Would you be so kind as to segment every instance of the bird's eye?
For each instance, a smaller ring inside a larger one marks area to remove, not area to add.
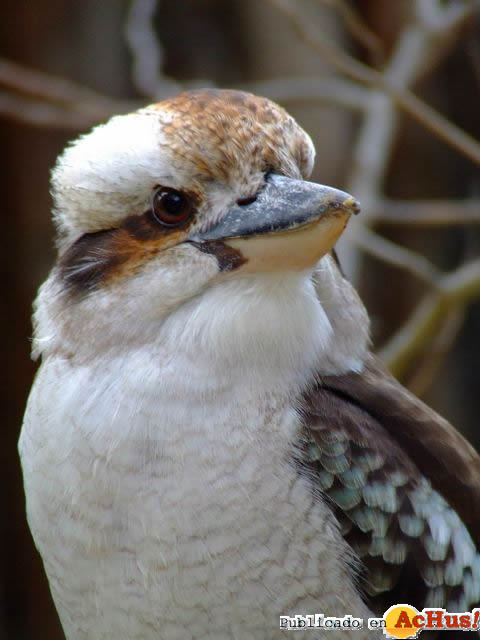
[[[161,187],[153,194],[152,205],[152,212],[154,217],[162,226],[173,227],[179,226],[187,221],[191,216],[193,212],[193,207],[188,197],[180,191],[166,187]]]

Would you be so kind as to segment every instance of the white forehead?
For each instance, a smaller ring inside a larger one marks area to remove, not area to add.
[[[192,188],[195,177],[195,189],[208,196],[209,215],[216,217],[231,195],[240,188],[254,188],[268,166],[277,168],[286,175],[308,177],[313,166],[314,148],[308,135],[300,129],[293,119],[276,105],[260,100],[267,112],[265,122],[256,119],[242,107],[233,109],[233,115],[228,116],[229,103],[226,99],[219,103],[227,110],[223,116],[211,105],[196,111],[193,95],[174,109],[166,103],[151,106],[131,114],[115,117],[73,142],[60,156],[52,173],[52,193],[54,200],[54,217],[59,233],[59,244],[69,244],[82,234],[117,227],[128,215],[141,215],[149,208],[153,191],[157,185],[170,186],[177,189]],[[212,204],[218,211],[212,211]]]
[[[55,218],[61,232],[72,235],[113,227],[128,214],[142,213],[149,202],[153,187],[163,181],[173,182],[175,178],[171,174],[162,127],[168,114],[161,120],[145,110],[123,116],[117,116],[73,142],[60,156],[52,173],[52,191],[55,207]]]

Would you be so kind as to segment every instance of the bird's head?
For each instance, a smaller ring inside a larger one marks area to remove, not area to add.
[[[147,318],[156,329],[172,312],[222,282],[280,274],[283,279],[310,270],[330,250],[358,205],[349,194],[306,181],[313,168],[314,148],[310,138],[282,108],[266,99],[238,91],[203,90],[188,92],[128,115],[118,116],[74,142],[62,153],[52,174],[54,215],[58,231],[59,260],[47,284],[48,296],[70,306],[72,319],[83,315],[83,323],[89,325],[89,316],[122,317],[127,327]]]

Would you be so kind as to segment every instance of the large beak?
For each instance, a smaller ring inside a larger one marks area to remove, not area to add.
[[[190,239],[202,251],[217,253],[218,247],[229,248],[239,255],[238,266],[242,265],[242,271],[252,271],[303,270],[313,265],[332,248],[345,227],[350,215],[359,213],[359,204],[351,195],[333,188],[309,182],[272,174],[254,201],[249,204],[233,206],[217,224],[204,232],[200,232]]]

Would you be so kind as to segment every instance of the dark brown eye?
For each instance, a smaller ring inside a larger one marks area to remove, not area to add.
[[[171,227],[179,226],[187,221],[191,216],[193,212],[193,208],[189,199],[182,192],[166,187],[161,187],[154,193],[152,201],[152,212],[156,220],[164,226]]]

